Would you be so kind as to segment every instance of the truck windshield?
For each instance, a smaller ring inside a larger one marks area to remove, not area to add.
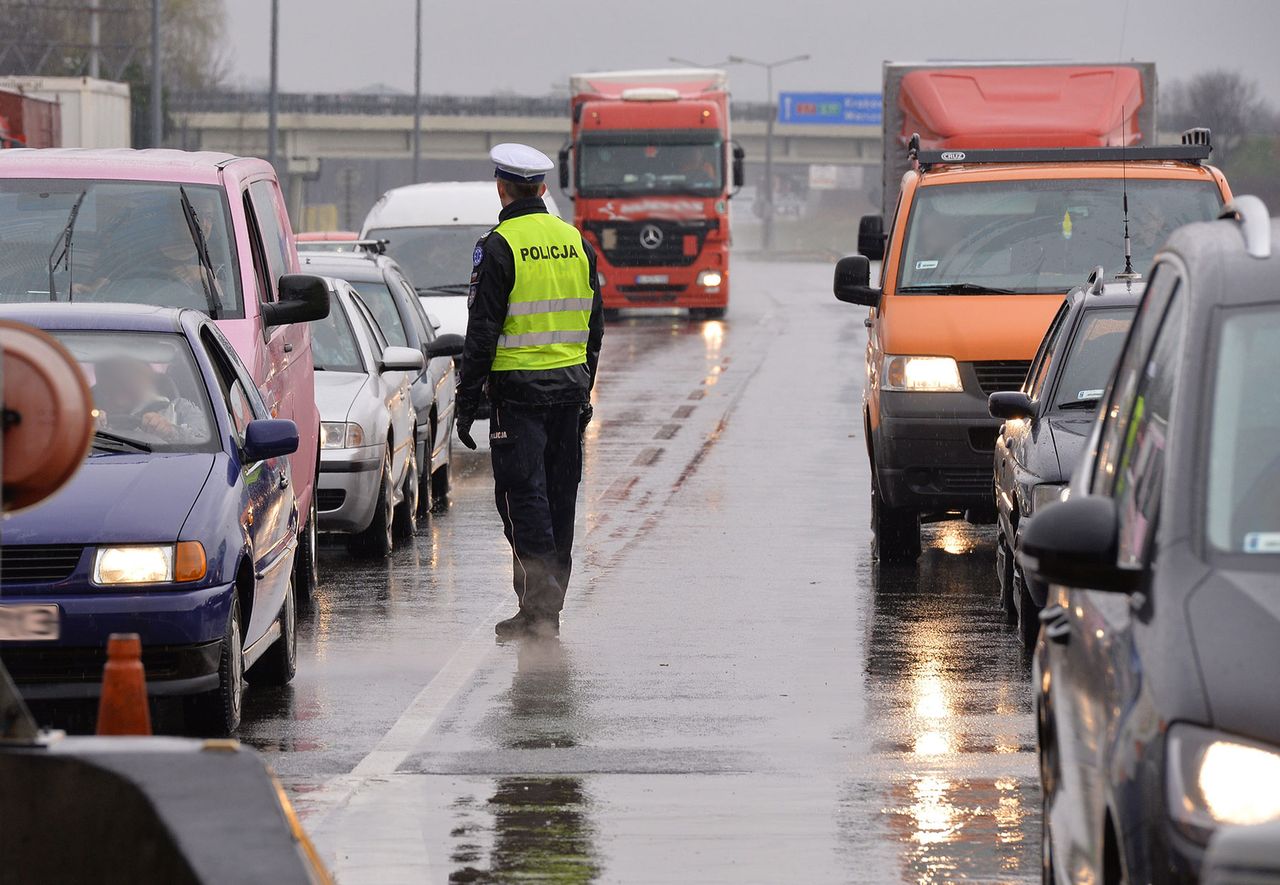
[[[225,198],[217,187],[158,182],[0,179],[0,304],[39,301],[124,302],[198,309],[217,318],[240,318],[244,315]],[[213,286],[208,285],[195,233],[202,233],[213,275]]]
[[[1055,180],[966,183],[922,187],[917,191],[910,216],[898,284],[898,292],[968,294],[986,290],[1025,293],[1065,293],[1098,264],[1114,274],[1124,265],[1122,187],[1119,179],[1061,179]],[[1213,182],[1139,179],[1130,177],[1127,184],[1134,270],[1145,275],[1158,248],[1175,228],[1188,223],[1215,218],[1223,202]]]
[[[620,130],[606,133],[595,132],[584,134],[578,149],[578,192],[587,198],[635,194],[683,194],[711,196],[723,191],[723,142],[718,132]]]
[[[467,295],[473,264],[472,260],[477,241],[494,225],[446,225],[371,229],[366,234],[366,238],[388,240],[387,252],[403,269],[410,282],[420,294]]]

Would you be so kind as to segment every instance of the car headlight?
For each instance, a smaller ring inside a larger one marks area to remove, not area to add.
[[[1249,825],[1280,819],[1280,749],[1196,726],[1177,724],[1168,729],[1166,777],[1170,815],[1194,836],[1204,841],[1218,825]]]
[[[196,541],[185,541],[174,544],[150,545],[128,545],[104,547],[96,549],[92,577],[93,583],[100,585],[123,585],[191,582],[203,578],[207,571],[207,562],[203,545]]]
[[[882,390],[930,392],[959,392],[963,390],[956,361],[949,357],[911,356],[886,356],[881,377]]]
[[[1031,501],[1032,505],[1031,513],[1036,513],[1049,504],[1062,500],[1062,494],[1067,485],[1060,483],[1042,483],[1032,487]]]
[[[363,445],[363,430],[359,424],[347,422],[321,422],[321,447],[327,449],[353,448]]]
[[[705,270],[700,272],[697,278],[697,284],[705,288],[717,288],[723,283],[723,276],[720,271],[712,270]]]

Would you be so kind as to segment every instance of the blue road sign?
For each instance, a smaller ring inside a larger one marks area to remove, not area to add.
[[[791,124],[844,125],[863,125],[880,126],[882,122],[882,96],[878,93],[834,93],[782,92],[779,97],[778,123]]]

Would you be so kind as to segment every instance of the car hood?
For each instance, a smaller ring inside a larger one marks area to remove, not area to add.
[[[1070,480],[1079,462],[1091,431],[1094,418],[1092,413],[1086,414],[1056,415],[1047,418],[1057,457],[1061,481],[1065,482]]]
[[[1213,572],[1187,599],[1186,610],[1194,650],[1214,727],[1226,732],[1248,736],[1274,744],[1280,744],[1280,705],[1262,702],[1274,693],[1274,675],[1280,671],[1280,592],[1274,571],[1218,571]]]
[[[96,454],[89,457],[72,479],[58,494],[38,505],[10,516],[3,524],[3,544],[87,544],[129,542],[174,542],[207,480],[215,460],[214,454],[193,453],[168,455]]]
[[[362,373],[356,373],[332,371],[322,371],[315,374],[315,394],[321,420],[327,422],[337,422],[346,421],[353,402],[369,382],[369,375]]]
[[[1063,299],[1062,295],[1019,294],[1015,295],[895,295],[886,300],[879,319],[883,351],[888,354],[950,356],[959,361],[1031,360]]]

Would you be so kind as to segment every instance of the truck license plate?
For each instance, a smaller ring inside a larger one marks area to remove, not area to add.
[[[0,641],[53,641],[59,638],[60,619],[58,606],[53,604],[11,604],[0,606]]]
[[[663,274],[644,274],[636,276],[636,283],[640,285],[654,285],[667,284],[669,281],[669,275]]]

